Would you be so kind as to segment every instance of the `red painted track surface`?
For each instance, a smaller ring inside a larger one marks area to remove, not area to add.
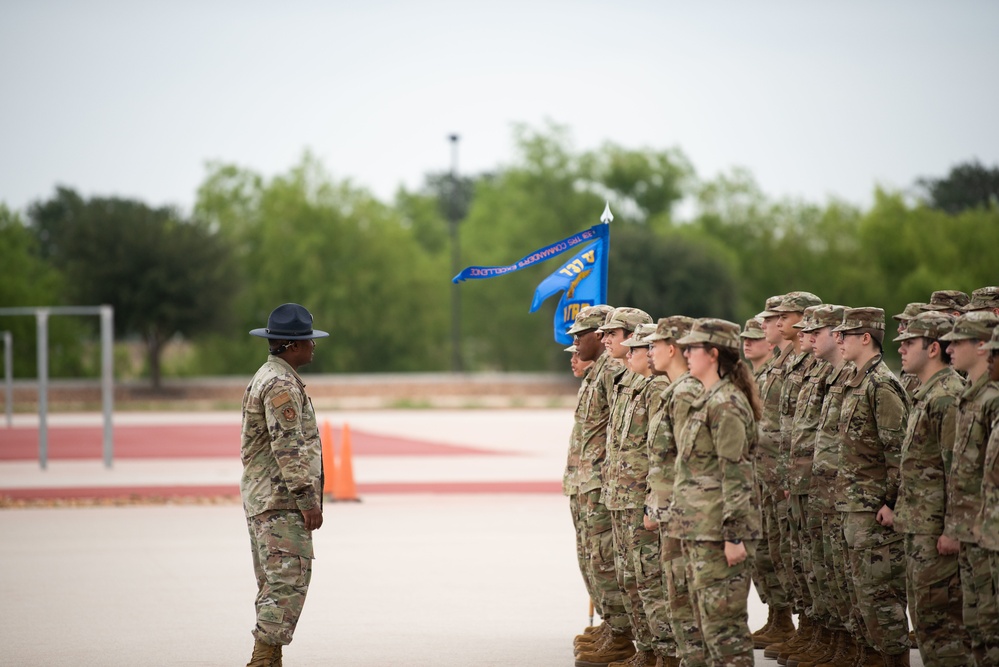
[[[114,426],[114,459],[168,458],[239,457],[241,428],[237,425],[155,425],[151,426]],[[504,453],[480,448],[421,441],[367,433],[351,429],[351,448],[354,456],[499,455]],[[49,427],[48,432],[48,459],[102,459],[103,431],[101,427]],[[0,461],[38,460],[38,428],[19,428],[0,429]],[[333,440],[338,453],[342,444],[342,433],[340,429],[333,429]]]
[[[15,500],[26,500],[140,498],[161,498],[165,499],[186,497],[239,496],[239,485],[194,485],[115,487],[87,487],[0,489],[0,497]],[[562,493],[562,482],[532,481],[509,482],[394,482],[358,484],[358,495],[362,497],[367,494],[483,494]]]

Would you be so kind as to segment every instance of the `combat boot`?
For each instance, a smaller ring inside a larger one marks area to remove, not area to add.
[[[625,660],[637,653],[632,640],[623,634],[617,635],[608,635],[606,640],[600,644],[576,654],[575,667],[605,667],[611,663]]]
[[[582,634],[578,635],[574,638],[574,647],[599,643],[610,631],[610,626],[605,621],[591,631],[588,627]]]
[[[903,653],[890,655],[886,654],[881,654],[884,662],[885,667],[910,667],[910,651],[906,649]]]
[[[282,661],[281,650],[281,645],[269,645],[258,639],[255,642],[253,652],[249,663],[245,667],[280,667]]]
[[[835,667],[835,664],[847,664],[842,655],[843,649],[843,643],[847,638],[847,634],[841,630],[834,630],[830,632],[830,644],[826,647],[826,651],[819,659],[814,662],[799,662],[797,667],[818,667],[822,666],[829,667],[831,663]]]
[[[766,635],[772,626],[775,614],[775,610],[773,606],[768,606],[768,617],[765,625],[756,631],[751,633],[754,640],[760,635]]]
[[[852,667],[884,667],[884,661],[881,655],[873,648],[865,644],[860,644],[857,658]]]
[[[656,667],[681,667],[681,658],[677,656],[661,656],[656,663]]]
[[[824,626],[816,625],[817,629],[813,636],[812,642],[803,650],[789,656],[787,663],[787,667],[811,667],[827,656],[831,657],[833,645],[833,633]]]
[[[609,667],[656,667],[657,660],[655,654],[651,651],[638,651],[627,660],[610,663]]]
[[[753,639],[754,649],[764,649],[773,644],[777,644],[789,640],[794,634],[796,629],[793,623],[790,607],[773,611],[773,617],[769,624],[759,631],[760,634],[753,635]],[[765,635],[763,632],[764,628],[766,631]]]
[[[812,634],[812,623],[808,617],[803,614],[799,616],[799,625],[797,630],[788,640],[766,646],[764,656],[771,659],[778,659],[781,654],[796,650],[804,647],[811,638]]]
[[[786,650],[779,653],[777,660],[779,665],[787,667],[788,663],[792,656],[801,656],[806,654],[815,642],[821,628],[817,623],[811,622],[810,621],[808,631],[798,642],[789,644]]]

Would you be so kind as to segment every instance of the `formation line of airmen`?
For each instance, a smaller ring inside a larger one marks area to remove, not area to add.
[[[927,666],[999,666],[999,287],[985,286],[971,294],[943,289],[894,316],[903,371],[898,378],[882,360],[887,324],[883,309],[826,304],[813,293],[797,291],[767,299],[764,310],[742,327],[722,319],[672,316],[656,320],[638,308],[597,305],[582,309],[570,329],[573,373],[581,379],[563,483],[575,529],[578,566],[600,621],[574,639],[575,667],[752,667],[755,649],[789,667],[859,667],[908,665],[913,646]],[[769,611],[767,623],[753,633],[748,626],[747,601],[751,582]]]

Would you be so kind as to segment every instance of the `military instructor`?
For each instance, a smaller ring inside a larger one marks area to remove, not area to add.
[[[251,335],[268,339],[269,355],[246,389],[242,406],[242,432],[241,457],[243,465],[241,495],[249,531],[254,572],[257,580],[255,643],[249,667],[280,667],[282,646],[290,643],[309,588],[313,555],[311,532],[323,526],[322,499],[323,477],[320,440],[314,410],[297,369],[312,362],[316,338],[327,337],[329,333],[313,329],[313,317],[302,305],[287,303],[275,308],[268,318],[267,327],[249,331]]]

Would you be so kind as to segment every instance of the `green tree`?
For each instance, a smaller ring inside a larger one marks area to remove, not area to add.
[[[183,220],[172,208],[152,208],[140,201],[117,198],[83,198],[68,188],[59,188],[51,199],[32,204],[29,215],[44,255],[65,274],[69,302],[82,305],[112,304],[115,308],[116,332],[141,336],[146,346],[151,384],[156,390],[161,388],[161,356],[165,343],[176,334],[191,336],[226,325],[229,304],[235,285],[230,267],[230,247],[203,222]]]
[[[999,206],[999,167],[986,168],[977,160],[956,164],[944,178],[922,178],[917,180],[917,186],[924,192],[927,205],[951,214],[956,214],[969,209],[982,207],[986,208]]]
[[[244,287],[236,305],[240,327],[200,349],[200,366],[213,372],[245,372],[258,363],[264,344],[244,334],[247,329],[262,326],[273,307],[285,302],[299,302],[311,310],[318,328],[332,331],[331,339],[319,340],[312,372],[409,371],[439,369],[446,365],[448,265],[442,254],[426,250],[440,245],[431,232],[420,238],[410,221],[359,187],[332,179],[317,159],[308,154],[287,173],[268,179],[231,165],[212,164],[198,194],[196,213],[215,224],[236,247],[239,277]],[[418,199],[407,200],[412,215],[423,220],[433,216]]]
[[[31,307],[64,305],[61,299],[66,285],[62,275],[41,256],[40,244],[34,234],[27,228],[19,215],[0,203],[0,265],[3,269],[3,278],[0,282],[0,307]],[[82,344],[86,329],[76,317],[56,317],[49,320],[49,374],[54,377],[69,377],[81,375],[89,370]],[[0,331],[11,331],[14,351],[12,372],[15,377],[35,377],[37,369],[37,333],[36,318],[29,316],[2,316],[0,320]]]

